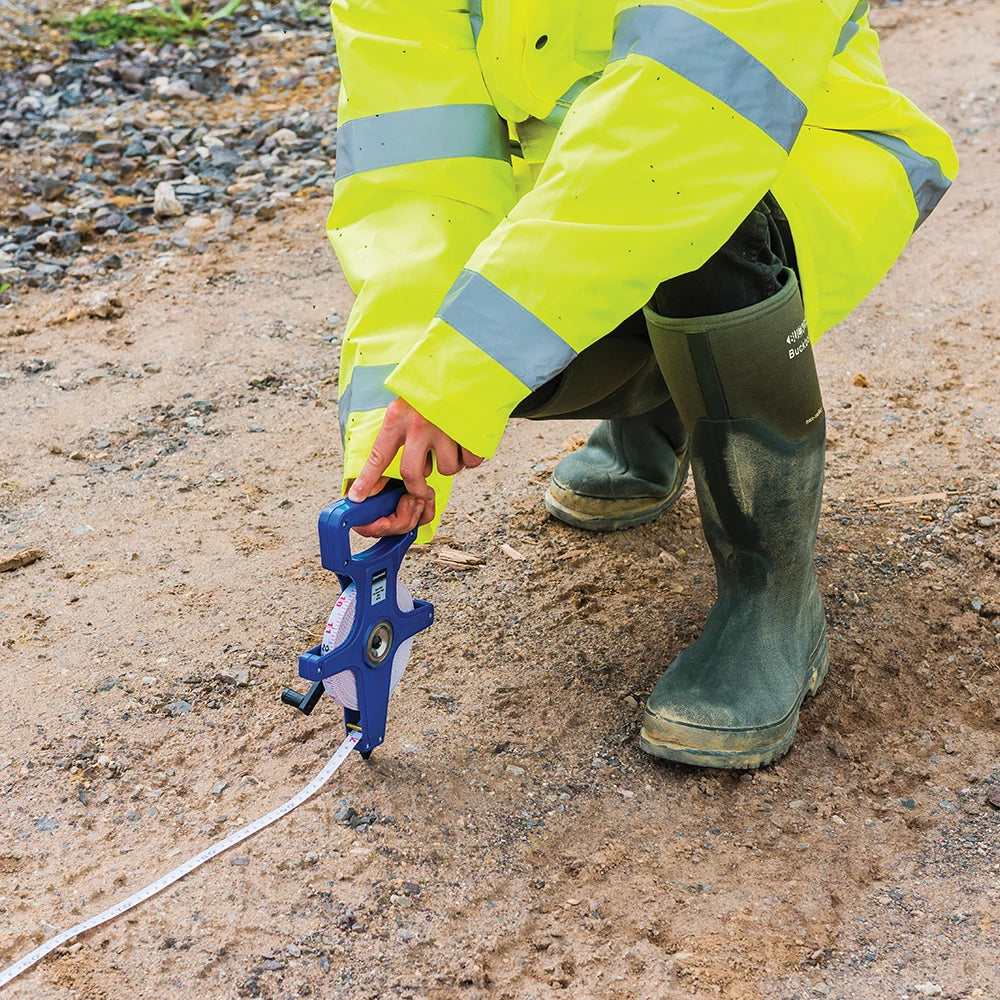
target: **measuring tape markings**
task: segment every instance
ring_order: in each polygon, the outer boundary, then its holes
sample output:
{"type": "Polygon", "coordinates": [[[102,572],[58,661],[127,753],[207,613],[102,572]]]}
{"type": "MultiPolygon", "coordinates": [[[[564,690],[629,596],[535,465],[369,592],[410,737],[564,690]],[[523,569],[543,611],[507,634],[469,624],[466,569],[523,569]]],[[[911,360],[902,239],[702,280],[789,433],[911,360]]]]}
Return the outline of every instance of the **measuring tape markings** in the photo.
{"type": "Polygon", "coordinates": [[[361,732],[351,732],[331,759],[312,781],[294,796],[264,816],[250,823],[214,844],[142,889],[98,914],[56,935],[34,950],[0,972],[0,988],[8,984],[52,952],[73,939],[126,913],[186,876],[211,859],[252,836],[282,818],[317,793],[333,776],[361,739],[361,732]]]}

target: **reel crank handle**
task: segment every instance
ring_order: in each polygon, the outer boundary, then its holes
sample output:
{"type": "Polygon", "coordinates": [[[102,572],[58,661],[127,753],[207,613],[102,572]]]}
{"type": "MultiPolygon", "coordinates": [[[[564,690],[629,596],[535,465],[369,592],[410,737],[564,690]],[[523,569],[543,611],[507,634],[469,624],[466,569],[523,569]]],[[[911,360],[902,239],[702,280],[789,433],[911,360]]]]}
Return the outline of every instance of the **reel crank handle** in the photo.
{"type": "Polygon", "coordinates": [[[290,688],[283,689],[280,698],[281,702],[297,709],[306,715],[310,714],[319,702],[324,691],[323,681],[314,682],[306,694],[301,694],[290,688]]]}

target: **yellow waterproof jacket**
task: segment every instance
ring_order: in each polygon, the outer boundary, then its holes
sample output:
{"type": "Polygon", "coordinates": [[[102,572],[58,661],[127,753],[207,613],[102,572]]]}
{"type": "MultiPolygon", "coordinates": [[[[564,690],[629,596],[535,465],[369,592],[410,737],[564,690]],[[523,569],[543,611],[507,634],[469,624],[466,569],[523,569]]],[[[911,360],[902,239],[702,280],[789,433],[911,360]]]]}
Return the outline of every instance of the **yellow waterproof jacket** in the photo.
{"type": "MultiPolygon", "coordinates": [[[[359,473],[389,402],[398,395],[474,454],[493,455],[514,406],[647,301],[660,281],[698,268],[725,241],[768,189],[774,193],[792,228],[809,327],[814,339],[845,316],[881,279],[958,172],[948,135],[885,81],[866,0],[761,0],[643,4],[598,0],[472,0],[471,10],[437,0],[333,0],[331,8],[341,67],[336,183],[327,232],[357,297],[347,328],[340,377],[340,421],[345,441],[344,480],[359,473]]],[[[447,480],[434,473],[439,512],[447,499],[447,480]]]]}

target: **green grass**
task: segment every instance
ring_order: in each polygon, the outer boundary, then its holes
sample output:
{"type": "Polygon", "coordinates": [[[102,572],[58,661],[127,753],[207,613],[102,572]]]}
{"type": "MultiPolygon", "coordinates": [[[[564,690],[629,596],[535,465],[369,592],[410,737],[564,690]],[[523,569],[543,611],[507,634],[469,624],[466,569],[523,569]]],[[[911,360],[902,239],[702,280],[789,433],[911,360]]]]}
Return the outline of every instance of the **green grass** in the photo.
{"type": "Polygon", "coordinates": [[[149,41],[195,41],[206,34],[214,23],[234,14],[244,0],[230,0],[213,12],[206,14],[197,6],[193,6],[190,12],[185,11],[178,0],[169,0],[169,9],[165,10],[150,4],[133,4],[123,10],[116,4],[109,4],[72,18],[67,22],[71,39],[91,41],[102,47],[110,46],[119,41],[130,41],[138,39],[149,41]]]}

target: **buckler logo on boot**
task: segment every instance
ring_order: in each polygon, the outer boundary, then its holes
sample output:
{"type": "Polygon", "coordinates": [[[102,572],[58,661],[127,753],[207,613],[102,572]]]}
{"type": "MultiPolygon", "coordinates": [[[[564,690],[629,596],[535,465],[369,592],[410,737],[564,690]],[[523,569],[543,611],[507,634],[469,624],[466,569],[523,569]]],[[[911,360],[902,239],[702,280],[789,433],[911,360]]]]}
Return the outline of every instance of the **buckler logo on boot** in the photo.
{"type": "Polygon", "coordinates": [[[788,356],[790,360],[796,357],[810,346],[810,342],[807,333],[806,321],[804,319],[795,330],[785,338],[789,346],[788,356]]]}

